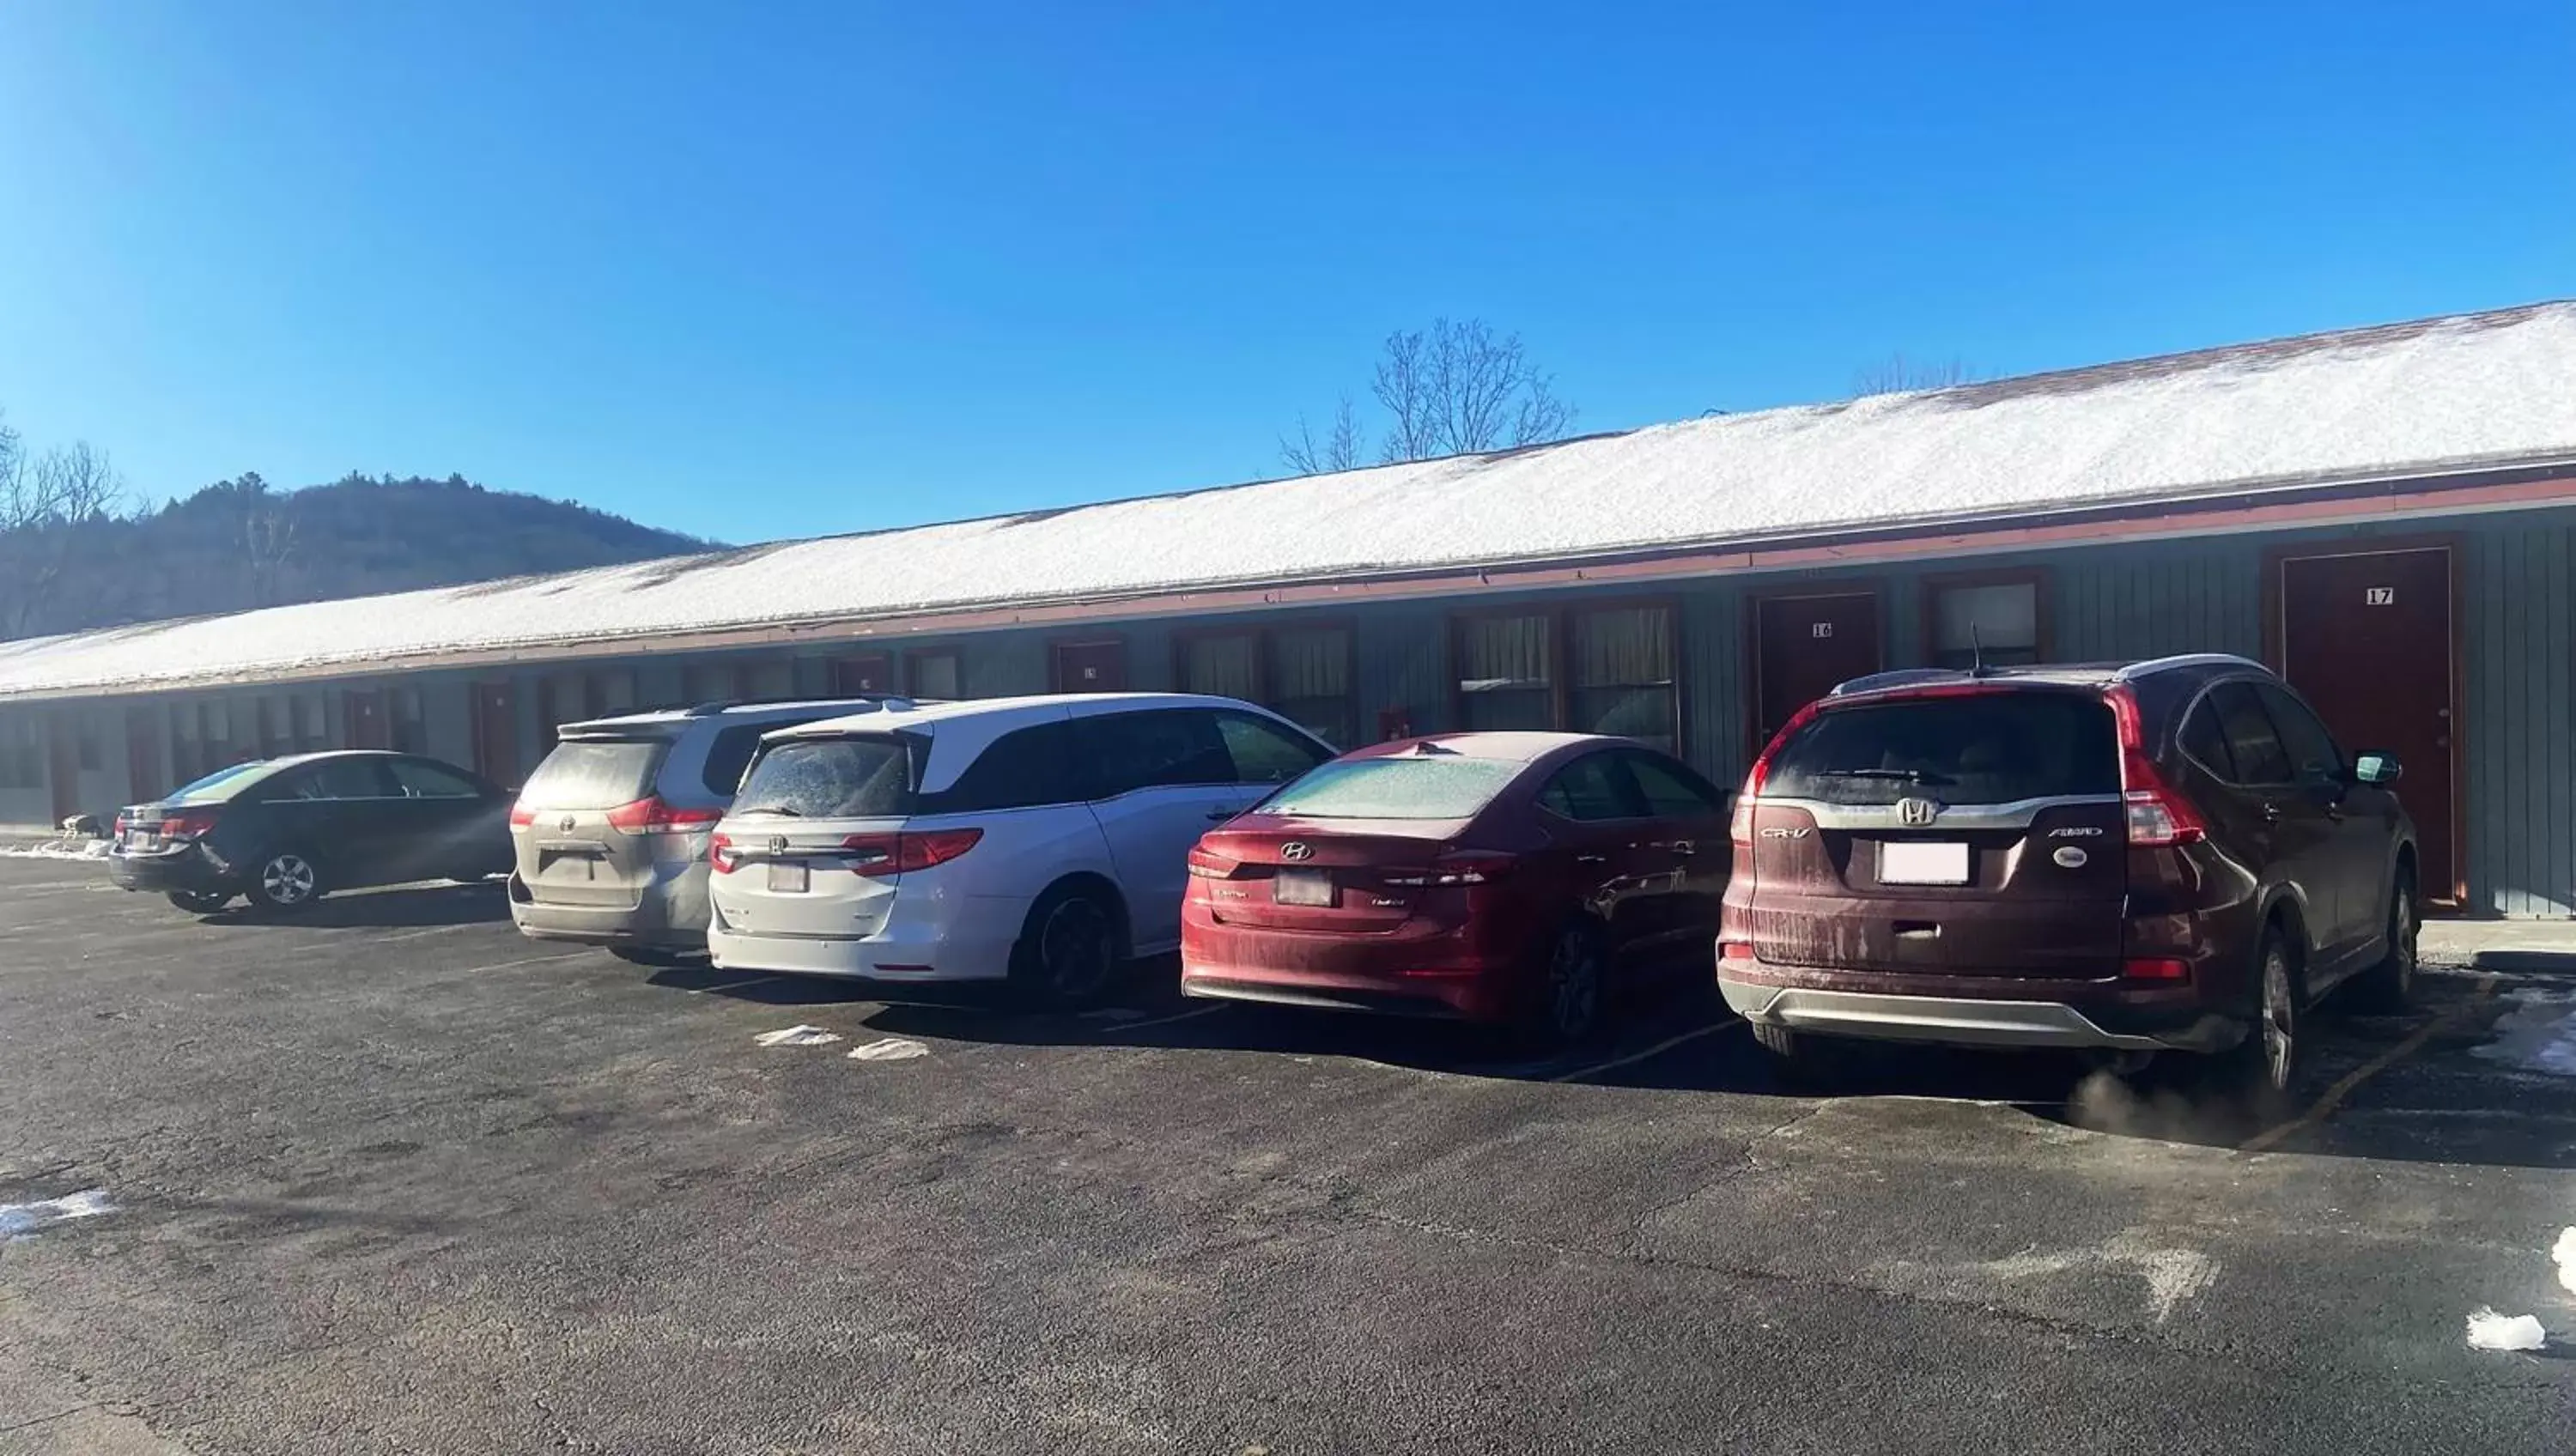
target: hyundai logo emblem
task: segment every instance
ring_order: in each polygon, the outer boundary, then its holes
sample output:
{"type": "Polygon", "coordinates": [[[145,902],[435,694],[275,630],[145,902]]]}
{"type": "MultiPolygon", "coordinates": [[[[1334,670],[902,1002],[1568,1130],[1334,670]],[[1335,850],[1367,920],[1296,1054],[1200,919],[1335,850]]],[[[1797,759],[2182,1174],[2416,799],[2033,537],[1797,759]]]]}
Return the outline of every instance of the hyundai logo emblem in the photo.
{"type": "Polygon", "coordinates": [[[1289,842],[1281,846],[1280,853],[1282,859],[1291,862],[1302,862],[1311,858],[1314,852],[1311,845],[1301,842],[1289,842]]]}
{"type": "Polygon", "coordinates": [[[1898,801],[1896,808],[1900,824],[1909,827],[1924,827],[1933,824],[1942,807],[1938,802],[1922,797],[1908,797],[1898,801]]]}

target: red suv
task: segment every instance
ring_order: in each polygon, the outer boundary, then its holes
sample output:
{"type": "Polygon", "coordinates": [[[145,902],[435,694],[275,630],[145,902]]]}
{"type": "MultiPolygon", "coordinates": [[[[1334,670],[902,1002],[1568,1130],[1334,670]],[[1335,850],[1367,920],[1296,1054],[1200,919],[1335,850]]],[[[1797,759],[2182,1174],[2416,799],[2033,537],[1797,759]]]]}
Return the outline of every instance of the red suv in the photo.
{"type": "Polygon", "coordinates": [[[2104,1051],[2120,1067],[2163,1049],[2221,1055],[2278,1091],[2296,1076],[2300,1014],[2347,978],[2382,1006],[2404,1001],[2414,972],[2418,859],[2413,827],[2391,790],[2400,765],[2387,753],[2346,758],[2313,712],[2276,676],[2247,659],[2202,654],[2115,666],[1893,672],[1847,683],[1791,720],[1753,766],[1732,820],[1736,873],[1726,893],[1716,978],[1725,998],[1775,1055],[1797,1059],[1815,1036],[2104,1051]]]}

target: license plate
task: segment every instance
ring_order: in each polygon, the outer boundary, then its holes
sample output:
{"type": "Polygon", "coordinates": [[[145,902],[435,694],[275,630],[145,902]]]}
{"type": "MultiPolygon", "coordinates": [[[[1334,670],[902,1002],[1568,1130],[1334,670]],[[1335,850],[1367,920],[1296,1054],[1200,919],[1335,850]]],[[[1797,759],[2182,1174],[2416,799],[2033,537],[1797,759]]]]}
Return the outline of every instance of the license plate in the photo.
{"type": "Polygon", "coordinates": [[[1277,874],[1273,881],[1273,903],[1292,906],[1331,907],[1337,903],[1336,889],[1329,875],[1318,872],[1285,871],[1277,874]]]}
{"type": "Polygon", "coordinates": [[[1965,885],[1970,881],[1968,845],[1960,843],[1911,842],[1882,842],[1879,849],[1878,880],[1885,884],[1965,885]]]}
{"type": "Polygon", "coordinates": [[[774,893],[806,894],[810,888],[810,868],[804,863],[771,863],[767,870],[767,889],[774,893]]]}

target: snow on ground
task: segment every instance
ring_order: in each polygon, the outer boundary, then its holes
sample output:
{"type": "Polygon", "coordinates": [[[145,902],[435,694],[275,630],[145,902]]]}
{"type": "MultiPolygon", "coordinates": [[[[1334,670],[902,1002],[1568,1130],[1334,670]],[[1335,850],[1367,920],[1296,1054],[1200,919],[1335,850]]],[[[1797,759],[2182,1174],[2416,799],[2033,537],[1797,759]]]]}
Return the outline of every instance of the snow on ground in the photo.
{"type": "Polygon", "coordinates": [[[0,857],[83,861],[103,859],[108,855],[111,841],[82,839],[49,841],[20,845],[0,845],[0,857]]]}
{"type": "Polygon", "coordinates": [[[799,1024],[788,1028],[757,1034],[754,1039],[756,1044],[765,1047],[797,1047],[825,1045],[841,1040],[839,1035],[819,1027],[805,1024],[799,1024]]]}
{"type": "Polygon", "coordinates": [[[56,1223],[106,1214],[116,1211],[103,1190],[92,1188],[53,1199],[20,1204],[0,1204],[0,1238],[16,1239],[56,1223]]]}
{"type": "Polygon", "coordinates": [[[2576,456],[2576,304],[2549,304],[1931,391],[1699,419],[1541,447],[863,535],[791,543],[345,603],[310,604],[0,645],[0,695],[358,666],[434,652],[603,643],[686,630],[887,617],[993,604],[1095,599],[1142,592],[1563,558],[1640,548],[1737,543],[1858,526],[1956,521],[2049,507],[2234,493],[2254,486],[2365,478],[2576,456]]]}
{"type": "Polygon", "coordinates": [[[2512,996],[2513,1007],[2493,1023],[2493,1040],[2471,1050],[2474,1056],[2532,1071],[2576,1078],[2576,993],[2525,991],[2512,996]]]}
{"type": "Polygon", "coordinates": [[[2502,1351],[2536,1351],[2546,1346],[2549,1337],[2536,1317],[2528,1315],[2505,1316],[2490,1308],[2482,1307],[2469,1315],[2466,1330],[2467,1343],[2474,1349],[2502,1351]]]}

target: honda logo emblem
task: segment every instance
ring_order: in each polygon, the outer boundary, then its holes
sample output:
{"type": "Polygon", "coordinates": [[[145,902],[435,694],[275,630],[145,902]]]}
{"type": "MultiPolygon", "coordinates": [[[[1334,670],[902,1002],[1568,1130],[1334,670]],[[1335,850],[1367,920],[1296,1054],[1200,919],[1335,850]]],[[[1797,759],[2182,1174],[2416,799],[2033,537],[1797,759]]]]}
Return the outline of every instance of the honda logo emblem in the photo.
{"type": "Polygon", "coordinates": [[[783,836],[773,836],[768,841],[768,852],[773,855],[782,855],[789,849],[789,840],[783,836]]]}
{"type": "Polygon", "coordinates": [[[1907,827],[1925,827],[1933,824],[1943,807],[1937,802],[1926,798],[1909,797],[1900,800],[1896,805],[1900,824],[1907,827]]]}
{"type": "Polygon", "coordinates": [[[1291,862],[1302,862],[1311,858],[1314,852],[1311,845],[1301,842],[1289,842],[1281,846],[1280,853],[1282,859],[1291,862]]]}

